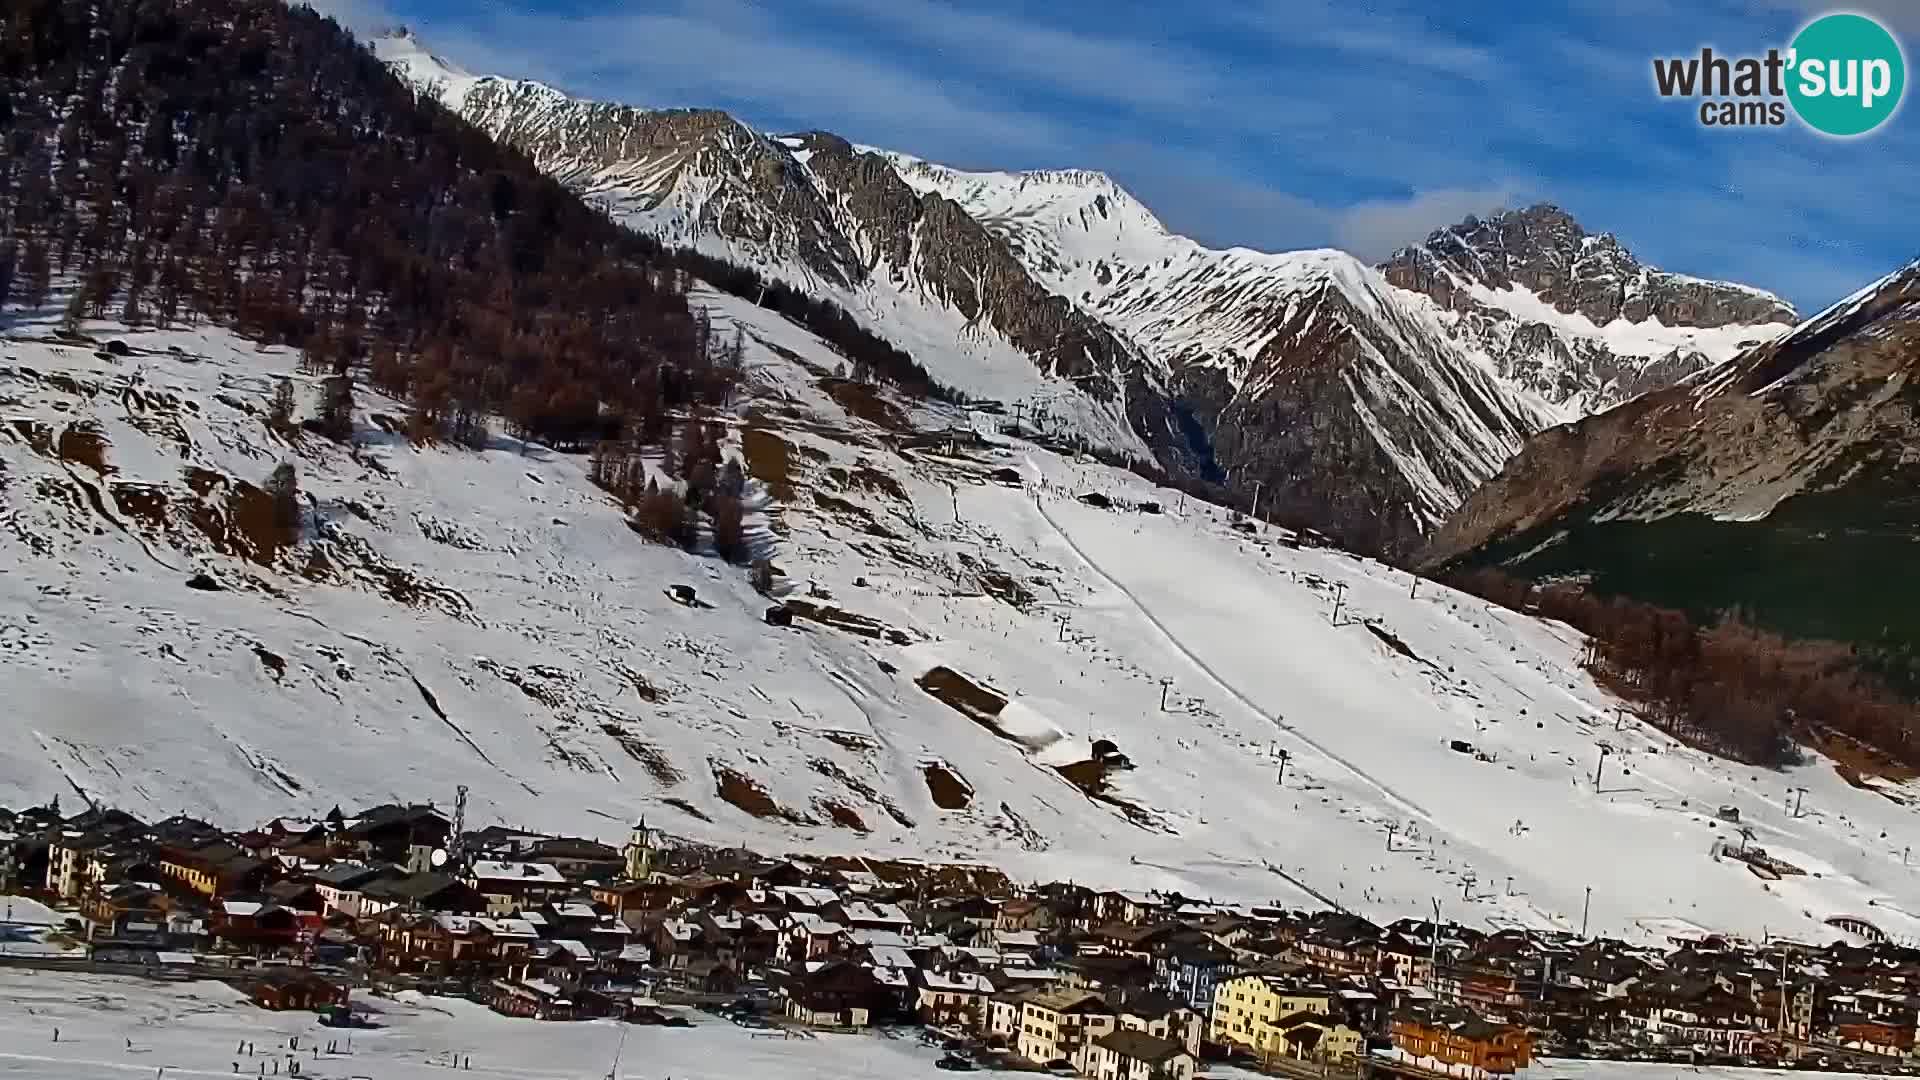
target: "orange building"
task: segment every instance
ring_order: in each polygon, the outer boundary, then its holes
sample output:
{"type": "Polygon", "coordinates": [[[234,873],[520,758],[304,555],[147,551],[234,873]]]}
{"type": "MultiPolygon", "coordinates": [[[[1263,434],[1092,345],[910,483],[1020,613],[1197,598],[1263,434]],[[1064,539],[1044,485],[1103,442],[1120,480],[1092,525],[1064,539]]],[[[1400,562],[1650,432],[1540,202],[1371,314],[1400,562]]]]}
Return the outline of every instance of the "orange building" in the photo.
{"type": "Polygon", "coordinates": [[[1524,1027],[1489,1022],[1463,1010],[1429,1007],[1396,1013],[1392,1020],[1391,1035],[1394,1046],[1410,1056],[1425,1058],[1463,1069],[1474,1075],[1510,1075],[1529,1065],[1531,1056],[1531,1037],[1524,1027]]]}

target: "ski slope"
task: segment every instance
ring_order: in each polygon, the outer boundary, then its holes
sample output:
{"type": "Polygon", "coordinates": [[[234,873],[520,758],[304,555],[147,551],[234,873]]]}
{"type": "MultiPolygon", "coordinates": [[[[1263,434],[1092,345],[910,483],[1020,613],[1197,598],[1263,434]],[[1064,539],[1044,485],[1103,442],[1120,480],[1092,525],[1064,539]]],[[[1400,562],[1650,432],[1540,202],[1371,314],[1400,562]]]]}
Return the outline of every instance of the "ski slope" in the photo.
{"type": "Polygon", "coordinates": [[[363,389],[354,446],[270,430],[265,407],[282,376],[314,398],[292,355],[206,329],[93,328],[127,355],[55,342],[29,323],[0,342],[0,695],[21,720],[0,730],[0,803],[95,799],[153,818],[184,811],[236,826],[394,798],[450,801],[456,784],[472,788],[469,818],[620,840],[635,817],[676,836],[766,849],[990,861],[1019,876],[1313,907],[1333,902],[1383,919],[1432,910],[1475,925],[1579,928],[1591,885],[1590,927],[1647,940],[1706,929],[1828,938],[1827,916],[1855,914],[1900,937],[1920,937],[1920,880],[1901,860],[1910,793],[1848,787],[1824,761],[1782,774],[1731,767],[1636,726],[1614,731],[1614,701],[1577,669],[1577,635],[1476,601],[1341,552],[1292,548],[1127,473],[1001,438],[952,444],[926,433],[968,429],[973,418],[866,395],[830,378],[839,357],[799,328],[735,298],[699,292],[721,334],[745,333],[750,387],[727,442],[753,475],[756,542],[784,573],[777,591],[818,613],[775,628],[742,567],[642,542],[585,476],[586,460],[497,435],[484,450],[411,445],[393,432],[403,407],[363,389]],[[245,491],[285,459],[298,465],[307,515],[299,543],[275,553],[250,541],[245,491]],[[1713,814],[1737,805],[1757,844],[1810,873],[1767,883],[1710,849],[1736,837],[1713,814]],[[1060,770],[1084,776],[1095,739],[1111,741],[1133,764],[1091,795],[1060,770]],[[1599,791],[1590,783],[1601,739],[1614,746],[1599,791]],[[1805,786],[1803,817],[1782,810],[1788,789],[1805,786]],[[696,587],[698,607],[668,598],[678,584],[696,587]],[[1458,738],[1492,761],[1449,749],[1458,738]]]}

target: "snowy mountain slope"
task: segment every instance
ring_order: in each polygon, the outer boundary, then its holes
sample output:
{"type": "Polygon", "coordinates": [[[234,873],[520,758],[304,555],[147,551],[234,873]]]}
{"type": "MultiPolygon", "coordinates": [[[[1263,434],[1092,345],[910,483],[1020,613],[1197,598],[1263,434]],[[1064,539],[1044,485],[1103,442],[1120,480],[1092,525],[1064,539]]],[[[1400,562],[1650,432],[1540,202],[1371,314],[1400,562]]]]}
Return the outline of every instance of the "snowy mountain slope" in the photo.
{"type": "Polygon", "coordinates": [[[1134,348],[1038,285],[974,222],[942,199],[919,199],[887,168],[832,136],[770,138],[715,110],[652,110],[574,99],[538,82],[472,76],[432,55],[414,36],[402,30],[374,40],[375,52],[407,80],[498,139],[514,145],[621,223],[667,242],[750,268],[834,302],[876,334],[907,350],[940,382],[958,392],[1044,420],[1054,435],[1149,461],[1168,427],[1156,382],[1134,348]]]}
{"type": "Polygon", "coordinates": [[[1547,203],[1435,230],[1424,243],[1399,250],[1381,269],[1394,285],[1418,294],[1455,338],[1493,358],[1503,377],[1544,397],[1571,419],[1593,413],[1731,360],[1737,353],[1781,335],[1797,320],[1792,307],[1773,294],[1746,285],[1695,278],[1645,266],[1609,234],[1590,235],[1569,214],[1547,203]]]}
{"type": "Polygon", "coordinates": [[[1394,548],[1432,529],[1531,434],[1561,417],[1543,401],[1502,381],[1485,357],[1455,345],[1440,318],[1350,256],[1333,250],[1268,253],[1247,249],[1213,250],[1171,232],[1145,207],[1103,173],[1082,171],[964,172],[899,154],[886,155],[910,186],[954,200],[998,235],[1050,287],[1140,344],[1169,375],[1181,407],[1210,441],[1217,466],[1245,495],[1265,488],[1268,508],[1284,519],[1327,528],[1357,547],[1394,548]]]}
{"type": "Polygon", "coordinates": [[[995,402],[1057,437],[1157,460],[1173,476],[1219,484],[1286,522],[1315,526],[1369,551],[1410,552],[1535,432],[1685,377],[1781,332],[1792,310],[1764,291],[1666,273],[1641,265],[1609,235],[1591,236],[1557,208],[1539,206],[1441,230],[1375,271],[1336,251],[1211,250],[1172,232],[1106,174],[1081,170],[966,172],[817,132],[770,139],[715,111],[651,111],[570,99],[541,84],[475,77],[443,63],[405,33],[376,40],[376,51],[406,77],[594,198],[631,227],[795,283],[848,309],[867,327],[910,351],[948,385],[995,402]]]}
{"type": "Polygon", "coordinates": [[[838,357],[803,331],[746,303],[703,292],[718,326],[746,331],[753,395],[734,438],[766,503],[760,536],[801,616],[791,628],[769,626],[742,569],[642,542],[585,477],[585,461],[498,437],[487,451],[412,446],[391,433],[398,406],[367,397],[352,449],[267,428],[265,402],[294,359],[211,330],[97,331],[127,344],[127,355],[52,342],[28,326],[0,343],[0,688],[25,721],[0,732],[0,799],[13,804],[78,791],[150,816],[186,810],[234,824],[375,799],[441,798],[468,783],[475,817],[618,838],[635,815],[681,835],[781,849],[987,858],[1021,874],[1318,906],[1327,899],[1380,915],[1422,913],[1437,894],[1452,915],[1488,923],[1576,927],[1584,887],[1594,884],[1593,926],[1649,937],[1683,924],[1820,936],[1824,916],[1861,913],[1898,935],[1920,934],[1920,883],[1880,832],[1912,825],[1907,792],[1856,790],[1821,763],[1780,775],[1727,766],[1644,730],[1611,731],[1612,700],[1577,670],[1574,636],[1428,585],[1410,599],[1406,575],[1335,551],[1297,550],[1235,530],[1223,513],[1107,467],[1063,459],[1027,443],[947,437],[961,415],[915,411],[830,376],[838,357]],[[1736,863],[1710,859],[1713,807],[1738,804],[1767,850],[1819,874],[1764,886],[1736,863]],[[283,458],[298,463],[309,521],[296,545],[275,549],[250,488],[283,458]],[[1111,739],[1135,767],[1103,774],[1090,764],[1093,739],[1111,739]],[[1618,748],[1603,792],[1586,782],[1601,737],[1618,748]],[[1807,786],[1808,817],[1778,810],[1788,787],[1807,786]],[[692,583],[704,607],[675,604],[667,587],[692,583]],[[1494,761],[1455,753],[1451,739],[1469,740],[1494,761]],[[1340,585],[1343,625],[1328,623],[1340,585]]]}
{"type": "Polygon", "coordinates": [[[1057,438],[1154,458],[1174,475],[1224,483],[1246,499],[1263,488],[1270,511],[1370,548],[1404,548],[1431,528],[1530,434],[1558,417],[1543,403],[1502,383],[1487,360],[1456,347],[1432,313],[1415,310],[1376,273],[1339,252],[1212,251],[1171,233],[1119,186],[1098,172],[966,173],[853,144],[826,133],[765,138],[719,112],[650,111],[569,99],[540,84],[471,77],[434,59],[409,35],[378,39],[375,50],[405,76],[603,205],[628,226],[780,278],[834,301],[875,332],[909,350],[942,381],[974,397],[1003,402],[1010,413],[1057,438]]]}
{"type": "Polygon", "coordinates": [[[1894,652],[1920,641],[1910,575],[1886,572],[1909,559],[1920,521],[1914,495],[1920,471],[1920,399],[1914,390],[1920,331],[1920,263],[1903,267],[1773,341],[1707,373],[1578,423],[1542,433],[1437,533],[1424,557],[1435,563],[1460,560],[1513,566],[1527,573],[1588,575],[1603,587],[1712,618],[1734,607],[1791,636],[1826,638],[1894,652]]]}

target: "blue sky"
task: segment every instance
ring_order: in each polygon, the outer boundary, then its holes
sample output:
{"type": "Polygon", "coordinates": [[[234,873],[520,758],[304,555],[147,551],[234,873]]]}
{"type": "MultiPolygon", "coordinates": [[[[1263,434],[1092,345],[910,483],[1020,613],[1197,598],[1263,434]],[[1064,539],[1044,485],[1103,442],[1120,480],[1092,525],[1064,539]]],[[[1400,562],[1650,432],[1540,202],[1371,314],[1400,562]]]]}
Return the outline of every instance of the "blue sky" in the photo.
{"type": "MultiPolygon", "coordinates": [[[[1333,245],[1373,260],[1469,213],[1544,200],[1562,204],[1593,231],[1613,231],[1645,260],[1675,271],[1740,280],[1776,290],[1808,313],[1920,254],[1920,219],[1904,198],[1920,165],[1920,109],[1909,106],[1872,136],[1828,141],[1799,127],[1706,130],[1690,105],[1654,95],[1650,59],[1696,53],[1703,44],[1734,55],[1764,52],[1831,7],[1806,0],[1493,0],[1454,5],[1420,0],[1072,0],[945,3],[938,0],[310,0],[361,31],[405,21],[437,52],[477,72],[537,78],[575,94],[648,106],[720,106],[767,130],[820,129],[967,168],[1087,167],[1106,170],[1176,229],[1209,244],[1281,249],[1333,245]]],[[[1879,16],[1903,41],[1920,40],[1920,0],[1862,0],[1846,8],[1879,16]]]]}

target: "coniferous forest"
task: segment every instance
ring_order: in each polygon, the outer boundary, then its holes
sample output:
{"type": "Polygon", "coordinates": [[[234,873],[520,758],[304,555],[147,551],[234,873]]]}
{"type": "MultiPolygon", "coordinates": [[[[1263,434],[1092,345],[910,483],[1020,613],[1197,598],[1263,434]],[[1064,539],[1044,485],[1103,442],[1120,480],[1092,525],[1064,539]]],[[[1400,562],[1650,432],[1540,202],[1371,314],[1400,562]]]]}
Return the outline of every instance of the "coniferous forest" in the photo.
{"type": "Polygon", "coordinates": [[[414,424],[458,434],[491,411],[534,438],[577,446],[627,422],[657,430],[668,411],[724,402],[738,374],[722,366],[685,301],[687,278],[654,246],[592,211],[526,160],[413,94],[337,26],[310,11],[257,0],[130,0],[102,5],[73,0],[18,0],[0,19],[0,298],[10,310],[63,302],[69,318],[118,317],[131,323],[209,318],[265,341],[300,347],[310,370],[358,374],[412,403],[414,424]],[[75,286],[55,297],[56,281],[75,286]]]}
{"type": "Polygon", "coordinates": [[[695,277],[796,320],[846,354],[858,381],[883,381],[910,395],[952,398],[909,355],[866,331],[834,305],[693,252],[667,250],[610,222],[532,164],[405,85],[331,20],[275,0],[16,0],[0,17],[0,313],[55,313],[71,329],[87,318],[170,324],[207,319],[264,342],[299,347],[305,373],[324,378],[312,430],[337,440],[351,434],[354,384],[360,379],[409,404],[407,435],[481,446],[490,414],[503,417],[514,433],[565,450],[597,449],[594,479],[634,510],[639,531],[662,542],[694,544],[696,510],[709,514],[718,551],[744,560],[739,484],[720,474],[717,436],[703,416],[728,404],[742,375],[742,341],[719,340],[686,298],[695,277]],[[664,492],[643,482],[642,450],[657,447],[687,482],[664,492]]]}

